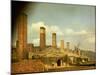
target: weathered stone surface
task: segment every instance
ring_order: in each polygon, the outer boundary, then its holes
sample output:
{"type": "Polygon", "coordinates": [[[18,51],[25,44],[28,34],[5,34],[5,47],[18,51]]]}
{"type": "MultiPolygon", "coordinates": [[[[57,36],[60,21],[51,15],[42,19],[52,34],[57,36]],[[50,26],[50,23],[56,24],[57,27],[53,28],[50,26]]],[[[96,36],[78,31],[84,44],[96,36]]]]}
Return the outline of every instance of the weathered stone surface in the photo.
{"type": "Polygon", "coordinates": [[[11,68],[12,73],[26,73],[39,72],[43,72],[45,68],[44,67],[44,63],[43,65],[42,61],[38,60],[23,60],[21,61],[16,63],[12,63],[11,68]]]}

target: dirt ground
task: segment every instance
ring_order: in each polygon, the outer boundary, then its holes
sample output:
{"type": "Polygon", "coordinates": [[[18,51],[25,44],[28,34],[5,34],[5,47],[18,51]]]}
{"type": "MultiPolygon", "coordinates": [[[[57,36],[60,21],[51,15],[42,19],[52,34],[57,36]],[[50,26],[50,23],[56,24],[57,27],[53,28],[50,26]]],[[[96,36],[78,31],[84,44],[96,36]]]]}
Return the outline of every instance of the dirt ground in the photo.
{"type": "Polygon", "coordinates": [[[24,60],[20,62],[12,63],[11,67],[11,71],[12,75],[16,74],[20,74],[33,73],[37,73],[50,72],[54,72],[67,71],[74,71],[85,70],[89,70],[96,69],[96,66],[71,66],[60,68],[54,68],[46,70],[42,61],[38,60],[24,60]]]}

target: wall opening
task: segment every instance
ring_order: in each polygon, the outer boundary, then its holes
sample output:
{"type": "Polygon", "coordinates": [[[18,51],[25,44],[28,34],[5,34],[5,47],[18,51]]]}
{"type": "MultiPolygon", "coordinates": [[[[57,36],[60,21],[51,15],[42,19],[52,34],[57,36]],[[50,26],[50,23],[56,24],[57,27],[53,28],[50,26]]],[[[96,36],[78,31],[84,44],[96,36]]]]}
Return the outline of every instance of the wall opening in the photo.
{"type": "Polygon", "coordinates": [[[61,60],[60,58],[57,62],[57,66],[61,66],[61,60]]]}

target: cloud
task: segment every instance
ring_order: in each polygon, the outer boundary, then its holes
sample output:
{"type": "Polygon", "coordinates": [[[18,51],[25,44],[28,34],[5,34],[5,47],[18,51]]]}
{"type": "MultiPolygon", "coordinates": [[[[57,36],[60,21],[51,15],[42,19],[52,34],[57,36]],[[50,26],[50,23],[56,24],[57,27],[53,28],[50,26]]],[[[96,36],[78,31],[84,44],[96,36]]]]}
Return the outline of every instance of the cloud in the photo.
{"type": "MultiPolygon", "coordinates": [[[[92,47],[92,43],[94,46],[95,42],[95,36],[94,32],[90,32],[85,30],[86,29],[81,30],[77,30],[77,31],[71,28],[66,28],[68,29],[65,28],[61,29],[60,26],[54,25],[48,25],[41,21],[42,22],[37,22],[33,23],[30,25],[28,25],[28,39],[29,37],[28,41],[32,43],[34,43],[35,46],[39,46],[39,38],[40,40],[39,35],[41,25],[42,26],[46,28],[46,43],[47,45],[51,45],[52,43],[51,44],[52,40],[51,42],[52,38],[51,37],[53,32],[55,32],[57,35],[57,44],[59,48],[60,46],[60,40],[62,39],[66,41],[64,42],[68,41],[71,41],[71,46],[72,44],[71,48],[74,47],[74,46],[77,42],[77,40],[81,41],[82,45],[80,46],[84,49],[92,49],[93,45],[92,47]],[[67,38],[66,36],[67,34],[67,38]]],[[[66,45],[65,46],[66,48],[66,45]]]]}
{"type": "Polygon", "coordinates": [[[76,35],[85,35],[89,33],[85,30],[80,30],[82,31],[76,32],[76,35]]]}
{"type": "Polygon", "coordinates": [[[32,23],[32,24],[30,28],[30,32],[31,32],[35,31],[33,32],[39,32],[40,31],[40,27],[45,27],[46,29],[47,34],[48,33],[52,33],[53,32],[57,33],[57,35],[63,35],[63,34],[59,27],[55,25],[46,25],[44,22],[40,21],[42,22],[32,23]],[[31,30],[32,30],[33,31],[31,31],[31,30]]]}
{"type": "Polygon", "coordinates": [[[94,50],[95,49],[95,32],[86,31],[84,28],[83,30],[78,30],[76,31],[74,29],[68,28],[65,30],[66,31],[66,34],[65,35],[69,36],[69,37],[67,37],[68,40],[72,41],[72,43],[77,43],[77,41],[81,41],[81,46],[80,46],[82,49],[86,49],[87,50],[87,49],[94,50]],[[75,42],[75,40],[78,40],[75,42]],[[72,40],[74,40],[72,41],[72,40]],[[73,41],[74,41],[74,42],[73,41]]]}
{"type": "Polygon", "coordinates": [[[47,26],[43,23],[45,22],[38,22],[36,23],[32,23],[31,27],[34,31],[38,31],[39,33],[40,27],[45,27],[47,30],[47,26]]]}
{"type": "Polygon", "coordinates": [[[49,27],[49,31],[52,32],[56,32],[58,36],[59,35],[63,35],[63,33],[59,27],[55,25],[53,25],[49,27]]]}
{"type": "Polygon", "coordinates": [[[77,31],[76,31],[70,28],[67,28],[65,31],[67,35],[85,35],[89,33],[85,30],[77,31]]]}
{"type": "Polygon", "coordinates": [[[70,29],[66,29],[66,33],[69,34],[73,34],[75,32],[73,30],[69,28],[70,29]]]}
{"type": "Polygon", "coordinates": [[[85,41],[89,43],[89,44],[92,43],[90,44],[95,44],[95,32],[88,32],[88,36],[87,34],[85,41]]]}
{"type": "Polygon", "coordinates": [[[36,38],[32,40],[32,44],[33,42],[35,46],[39,46],[39,38],[36,38]]]}
{"type": "Polygon", "coordinates": [[[39,39],[40,27],[45,27],[46,29],[46,38],[47,40],[46,39],[47,44],[51,44],[51,40],[50,42],[52,34],[54,31],[57,35],[58,36],[62,36],[63,34],[63,33],[60,28],[59,26],[53,25],[47,25],[43,22],[42,21],[40,22],[33,23],[30,25],[28,25],[28,42],[30,43],[31,42],[35,44],[35,45],[39,45],[39,39]]]}
{"type": "Polygon", "coordinates": [[[95,43],[95,37],[90,37],[85,40],[88,41],[90,43],[95,43]]]}

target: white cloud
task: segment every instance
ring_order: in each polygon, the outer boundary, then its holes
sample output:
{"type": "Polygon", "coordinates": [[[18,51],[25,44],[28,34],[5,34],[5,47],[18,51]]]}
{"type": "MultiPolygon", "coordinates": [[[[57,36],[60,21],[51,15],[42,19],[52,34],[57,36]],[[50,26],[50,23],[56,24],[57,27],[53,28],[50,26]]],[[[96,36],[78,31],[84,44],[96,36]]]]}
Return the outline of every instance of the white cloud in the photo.
{"type": "Polygon", "coordinates": [[[95,43],[95,37],[91,37],[87,38],[87,41],[90,43],[95,43]]]}
{"type": "Polygon", "coordinates": [[[85,41],[89,43],[90,45],[90,43],[93,44],[94,42],[94,45],[96,41],[95,40],[95,33],[93,32],[88,32],[88,36],[87,34],[85,41]]]}
{"type": "Polygon", "coordinates": [[[72,29],[68,28],[66,30],[67,35],[68,34],[73,34],[74,32],[72,29]]]}
{"type": "Polygon", "coordinates": [[[32,23],[31,27],[34,31],[38,31],[39,33],[40,27],[45,27],[47,30],[47,26],[43,23],[45,22],[38,22],[36,23],[32,23]]]}
{"type": "Polygon", "coordinates": [[[85,30],[80,30],[82,31],[76,32],[76,35],[84,35],[89,33],[85,30]]]}
{"type": "Polygon", "coordinates": [[[61,37],[63,35],[63,33],[59,27],[55,25],[47,25],[43,22],[42,21],[40,22],[32,23],[32,25],[28,26],[28,39],[29,37],[28,41],[34,43],[34,45],[38,46],[39,44],[39,36],[40,28],[41,26],[46,28],[46,37],[47,41],[46,39],[47,43],[47,44],[51,44],[50,40],[52,39],[50,38],[53,32],[55,32],[57,35],[58,37],[60,35],[61,37]]]}
{"type": "Polygon", "coordinates": [[[39,46],[39,38],[36,38],[32,40],[32,42],[35,46],[39,46]]]}
{"type": "MultiPolygon", "coordinates": [[[[68,40],[66,41],[73,41],[71,43],[74,43],[73,40],[76,40],[77,38],[76,39],[72,36],[78,36],[78,38],[82,38],[81,41],[83,44],[82,48],[83,47],[84,49],[85,47],[89,49],[91,48],[91,44],[94,44],[95,42],[95,37],[94,33],[86,31],[85,29],[81,30],[77,30],[77,31],[71,28],[63,29],[65,28],[61,29],[59,26],[55,25],[46,25],[44,22],[40,21],[42,22],[31,23],[33,24],[29,26],[28,29],[28,37],[32,37],[28,39],[30,40],[27,40],[33,43],[34,43],[35,46],[39,46],[39,37],[40,27],[42,26],[46,28],[46,40],[47,38],[46,43],[47,45],[51,45],[52,44],[51,41],[52,43],[51,39],[52,40],[51,36],[52,34],[50,33],[55,32],[57,35],[57,39],[58,37],[57,44],[59,48],[60,46],[60,41],[61,39],[65,39],[66,37],[65,36],[67,35],[72,37],[70,39],[67,37],[68,40]]],[[[71,49],[73,45],[74,46],[73,44],[71,47],[71,49]]]]}
{"type": "Polygon", "coordinates": [[[77,31],[76,31],[70,28],[67,28],[65,31],[67,35],[85,35],[89,33],[85,30],[77,31]]]}
{"type": "Polygon", "coordinates": [[[32,24],[29,30],[31,31],[29,32],[34,32],[32,31],[39,32],[40,31],[40,27],[45,27],[46,29],[47,34],[48,33],[52,33],[53,32],[57,33],[57,35],[63,35],[63,34],[59,27],[55,25],[49,25],[49,26],[45,24],[45,23],[41,21],[42,22],[32,23],[32,24]]]}
{"type": "Polygon", "coordinates": [[[63,33],[59,27],[54,25],[53,25],[49,27],[49,31],[52,32],[56,32],[58,36],[59,35],[63,35],[63,33]]]}

